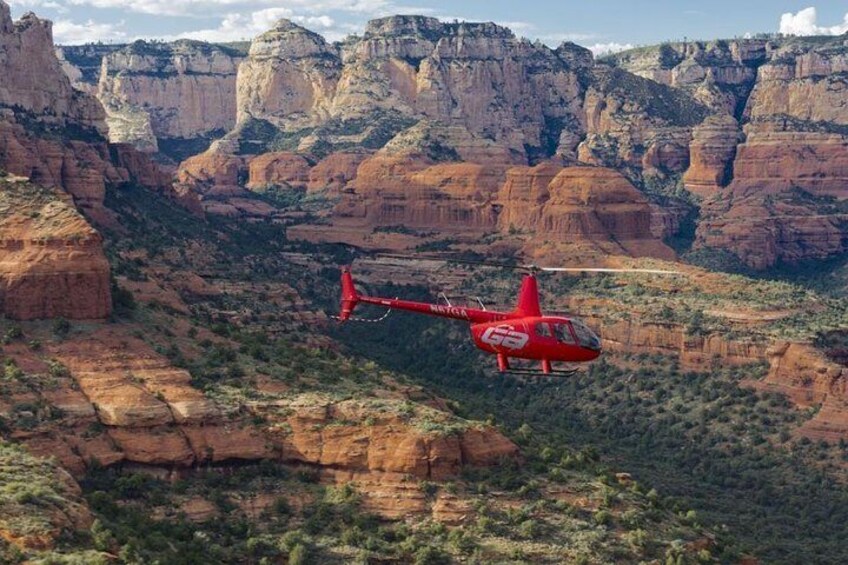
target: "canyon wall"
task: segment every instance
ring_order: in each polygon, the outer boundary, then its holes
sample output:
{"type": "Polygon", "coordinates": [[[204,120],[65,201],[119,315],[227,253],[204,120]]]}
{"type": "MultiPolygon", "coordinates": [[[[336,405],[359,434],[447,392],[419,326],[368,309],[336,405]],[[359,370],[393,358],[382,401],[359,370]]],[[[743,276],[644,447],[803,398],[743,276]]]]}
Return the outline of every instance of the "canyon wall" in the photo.
{"type": "MultiPolygon", "coordinates": [[[[639,189],[678,182],[703,201],[696,247],[727,249],[755,268],[833,256],[845,250],[844,181],[845,118],[841,103],[846,55],[842,37],[818,41],[790,38],[675,43],[624,52],[596,64],[587,51],[567,43],[554,50],[516,38],[508,29],[493,24],[445,23],[427,17],[399,16],[371,21],[363,35],[335,44],[285,19],[254,40],[248,51],[193,42],[162,44],[137,43],[116,49],[82,48],[66,61],[76,60],[81,83],[90,81],[97,55],[103,59],[97,90],[108,111],[111,135],[156,150],[161,139],[184,140],[232,130],[210,150],[206,163],[237,163],[238,172],[223,192],[249,197],[244,190],[278,184],[299,190],[331,185],[343,195],[357,191],[355,177],[367,155],[383,148],[427,157],[429,165],[458,161],[492,168],[473,175],[482,196],[510,165],[531,165],[551,157],[621,170],[639,189]],[[311,181],[307,178],[318,161],[325,164],[311,181]],[[251,163],[254,155],[281,154],[251,163]]],[[[450,209],[451,200],[417,206],[442,210],[426,214],[435,230],[464,217],[480,227],[499,223],[490,212],[450,209]]],[[[675,213],[659,213],[655,233],[666,235],[678,224],[675,213]]],[[[219,201],[209,207],[228,213],[245,213],[219,201]]],[[[180,178],[193,187],[190,161],[180,178]]],[[[372,177],[374,164],[363,169],[372,177]]]]}
{"type": "Polygon", "coordinates": [[[88,222],[113,226],[114,214],[103,205],[107,188],[133,182],[188,207],[196,206],[196,198],[187,193],[178,193],[170,187],[170,178],[147,157],[126,144],[110,144],[105,140],[106,116],[99,102],[91,95],[73,88],[53,48],[51,23],[28,14],[13,23],[8,6],[0,0],[0,49],[4,79],[0,89],[0,181],[3,185],[3,208],[2,307],[0,313],[18,319],[54,317],[77,318],[106,318],[110,311],[109,267],[102,250],[101,237],[88,222]]]}
{"type": "Polygon", "coordinates": [[[185,147],[197,152],[206,149],[201,142],[221,135],[235,126],[236,106],[236,77],[238,66],[244,54],[236,48],[188,40],[180,40],[172,43],[136,42],[103,56],[96,94],[106,110],[110,141],[130,143],[142,150],[172,154],[178,158],[186,156],[185,147]]]}
{"type": "MultiPolygon", "coordinates": [[[[467,231],[469,235],[509,230],[511,221],[498,218],[513,205],[499,196],[508,168],[549,160],[561,166],[578,162],[615,167],[625,159],[639,177],[643,167],[660,174],[685,171],[692,125],[706,112],[701,105],[671,88],[629,75],[642,89],[635,103],[621,102],[628,85],[623,71],[595,72],[590,52],[570,43],[555,49],[517,39],[508,29],[492,24],[448,24],[426,17],[398,16],[371,21],[362,36],[335,45],[286,19],[255,39],[238,72],[238,124],[205,153],[184,161],[177,175],[180,184],[200,194],[207,211],[231,215],[275,213],[264,206],[247,206],[248,190],[318,190],[329,187],[340,200],[329,220],[347,234],[352,229],[392,229],[398,225],[447,233],[467,231]],[[670,109],[666,116],[651,117],[651,99],[659,90],[670,109]],[[608,160],[599,147],[612,138],[617,156],[608,160]],[[673,117],[686,109],[695,112],[683,120],[673,117]],[[589,129],[593,138],[581,145],[589,129]],[[588,106],[594,120],[586,120],[588,106]]],[[[625,178],[586,167],[571,170],[572,182],[587,184],[603,178],[598,195],[556,198],[539,214],[539,226],[522,225],[528,231],[538,230],[538,240],[593,242],[616,252],[673,256],[651,232],[647,201],[625,178]],[[607,188],[616,183],[627,188],[606,202],[607,188]]]]}
{"type": "Polygon", "coordinates": [[[692,163],[682,180],[685,187],[703,200],[696,247],[730,250],[751,268],[762,269],[778,264],[833,257],[845,251],[848,231],[845,203],[847,199],[845,155],[848,148],[848,114],[844,106],[848,52],[844,37],[812,38],[787,37],[726,42],[670,44],[627,52],[613,57],[611,61],[625,69],[690,93],[713,109],[717,114],[695,129],[690,149],[692,163]]]}
{"type": "Polygon", "coordinates": [[[36,184],[60,187],[73,196],[75,203],[89,215],[103,220],[108,214],[102,206],[106,185],[134,181],[171,196],[169,177],[143,156],[134,154],[131,148],[121,144],[109,144],[104,137],[107,131],[106,114],[96,98],[73,87],[53,47],[51,22],[39,19],[31,13],[12,23],[7,5],[0,0],[0,49],[4,54],[3,66],[4,80],[0,90],[0,170],[27,178],[36,184]]]}
{"type": "Polygon", "coordinates": [[[580,77],[593,64],[590,52],[569,43],[554,50],[516,38],[508,29],[492,24],[463,23],[449,24],[421,16],[397,16],[370,21],[363,35],[340,44],[328,44],[323,38],[285,19],[255,39],[240,71],[238,83],[239,128],[232,134],[242,140],[242,153],[264,152],[268,148],[320,152],[356,145],[368,149],[378,149],[399,132],[426,118],[486,139],[521,160],[535,156],[551,155],[559,149],[572,154],[583,127],[581,104],[583,88],[580,77]]]}
{"type": "MultiPolygon", "coordinates": [[[[445,230],[466,221],[477,230],[501,225],[494,196],[508,168],[552,162],[567,166],[579,162],[617,170],[649,198],[654,209],[653,233],[660,237],[674,236],[686,214],[701,209],[694,247],[729,251],[758,270],[782,263],[833,257],[846,249],[844,149],[846,145],[844,98],[846,49],[842,37],[812,39],[780,37],[668,44],[631,50],[595,62],[589,52],[568,42],[555,49],[517,38],[509,29],[490,23],[446,23],[422,16],[394,16],[371,21],[363,34],[335,44],[286,19],[253,40],[249,48],[185,42],[170,44],[137,43],[115,49],[63,51],[89,90],[94,58],[103,58],[96,92],[107,109],[111,136],[185,160],[178,175],[182,190],[198,193],[207,211],[232,215],[274,215],[274,206],[251,201],[250,190],[285,189],[317,191],[330,187],[342,222],[362,212],[361,191],[377,175],[392,177],[399,168],[428,169],[429,182],[452,182],[438,177],[449,163],[467,163],[448,174],[477,195],[470,199],[442,196],[451,190],[422,190],[420,180],[402,199],[422,198],[413,224],[422,229],[445,230]],[[380,151],[407,155],[405,163],[381,164],[380,151]],[[229,130],[201,156],[211,138],[229,130]],[[367,178],[356,182],[361,167],[367,178]]],[[[368,217],[372,228],[392,228],[372,213],[382,206],[386,222],[394,222],[392,201],[375,202],[399,191],[371,190],[368,217]]]]}
{"type": "Polygon", "coordinates": [[[689,147],[693,129],[707,117],[709,110],[686,93],[638,76],[617,68],[610,68],[600,65],[594,70],[592,81],[584,101],[587,124],[586,138],[579,145],[579,159],[584,162],[617,168],[628,172],[631,178],[639,178],[641,174],[654,177],[663,177],[682,174],[690,164],[689,147]]]}
{"type": "Polygon", "coordinates": [[[665,43],[661,45],[631,50],[608,57],[612,64],[644,78],[685,91],[715,111],[740,117],[757,78],[758,67],[766,61],[775,45],[767,40],[747,40],[665,43]]]}
{"type": "Polygon", "coordinates": [[[66,77],[54,52],[52,37],[52,22],[40,19],[30,12],[17,21],[12,22],[9,6],[4,2],[0,2],[0,50],[3,54],[2,60],[4,79],[0,87],[0,111],[5,115],[15,111],[40,116],[43,124],[55,127],[62,127],[72,123],[94,135],[105,133],[105,127],[103,110],[95,99],[75,91],[66,77]]]}

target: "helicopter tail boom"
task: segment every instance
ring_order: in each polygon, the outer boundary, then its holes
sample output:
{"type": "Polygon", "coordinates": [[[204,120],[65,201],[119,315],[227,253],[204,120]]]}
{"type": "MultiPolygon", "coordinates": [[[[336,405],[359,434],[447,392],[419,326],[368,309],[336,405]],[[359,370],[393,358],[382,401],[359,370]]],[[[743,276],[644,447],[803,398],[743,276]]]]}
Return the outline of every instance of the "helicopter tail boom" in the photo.
{"type": "Polygon", "coordinates": [[[341,307],[338,319],[342,322],[352,320],[352,314],[358,303],[367,304],[416,313],[459,320],[474,323],[484,323],[504,320],[510,317],[510,314],[458,306],[426,303],[403,300],[360,295],[355,288],[350,269],[346,267],[341,271],[341,307]]]}

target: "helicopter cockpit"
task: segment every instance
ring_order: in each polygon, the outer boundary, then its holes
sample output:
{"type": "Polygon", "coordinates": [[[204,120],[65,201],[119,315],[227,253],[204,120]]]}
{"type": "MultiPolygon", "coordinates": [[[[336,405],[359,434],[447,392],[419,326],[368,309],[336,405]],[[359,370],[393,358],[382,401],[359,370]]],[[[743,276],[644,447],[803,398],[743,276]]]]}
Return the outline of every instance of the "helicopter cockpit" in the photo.
{"type": "Polygon", "coordinates": [[[562,320],[546,322],[540,322],[536,324],[536,334],[543,337],[551,338],[555,338],[558,343],[574,346],[575,345],[595,351],[601,351],[601,341],[583,322],[577,319],[562,319],[562,320]]]}
{"type": "Polygon", "coordinates": [[[571,322],[572,327],[580,345],[585,348],[595,351],[601,351],[601,339],[593,332],[579,319],[572,319],[571,322]]]}

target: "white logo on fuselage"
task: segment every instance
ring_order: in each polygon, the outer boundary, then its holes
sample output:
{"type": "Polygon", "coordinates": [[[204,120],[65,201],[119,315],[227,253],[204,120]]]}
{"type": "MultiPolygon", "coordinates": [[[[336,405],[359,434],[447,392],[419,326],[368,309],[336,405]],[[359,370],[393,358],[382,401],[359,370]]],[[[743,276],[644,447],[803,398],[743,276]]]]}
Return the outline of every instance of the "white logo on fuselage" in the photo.
{"type": "Polygon", "coordinates": [[[529,340],[529,335],[525,333],[516,331],[509,327],[490,327],[485,331],[481,337],[482,342],[494,347],[500,346],[512,350],[519,350],[523,348],[529,340]]]}

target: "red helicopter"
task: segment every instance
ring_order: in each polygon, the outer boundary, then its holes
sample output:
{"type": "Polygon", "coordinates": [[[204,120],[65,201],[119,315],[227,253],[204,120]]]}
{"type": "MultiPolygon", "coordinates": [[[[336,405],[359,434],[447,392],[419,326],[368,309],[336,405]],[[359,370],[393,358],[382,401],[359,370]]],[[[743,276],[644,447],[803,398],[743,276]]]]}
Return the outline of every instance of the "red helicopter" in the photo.
{"type": "Polygon", "coordinates": [[[542,375],[571,375],[577,370],[553,371],[552,362],[578,363],[594,360],[602,353],[601,339],[577,317],[544,316],[540,308],[536,272],[589,272],[602,273],[633,272],[668,275],[679,273],[672,271],[645,269],[565,268],[527,266],[517,268],[528,271],[522,283],[516,308],[509,312],[487,311],[481,302],[481,309],[443,304],[435,304],[360,295],[356,290],[349,267],[341,268],[341,308],[339,320],[343,322],[350,320],[355,307],[360,303],[469,322],[474,344],[483,351],[497,355],[499,372],[538,374],[535,371],[510,368],[510,358],[540,361],[542,375]]]}

